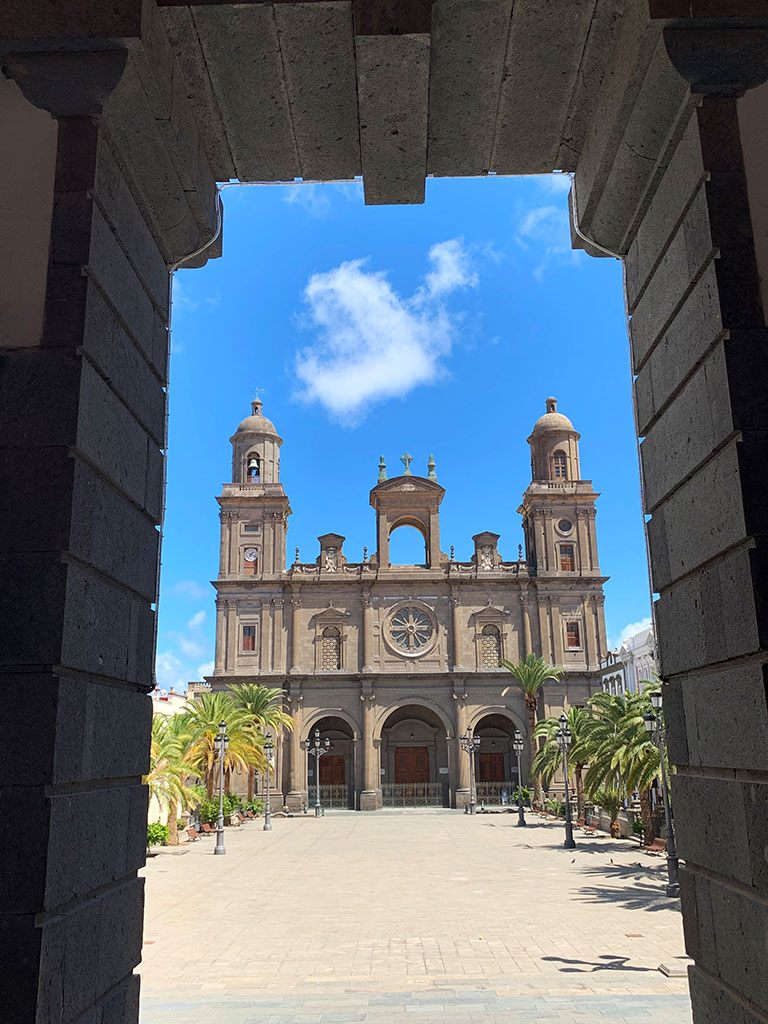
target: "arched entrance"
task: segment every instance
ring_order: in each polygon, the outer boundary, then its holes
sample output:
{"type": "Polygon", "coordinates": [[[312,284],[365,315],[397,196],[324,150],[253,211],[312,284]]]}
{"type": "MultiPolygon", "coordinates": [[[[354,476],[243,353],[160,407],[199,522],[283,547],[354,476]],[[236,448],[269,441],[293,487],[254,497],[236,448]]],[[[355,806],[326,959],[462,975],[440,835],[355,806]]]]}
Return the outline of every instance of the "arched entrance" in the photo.
{"type": "MultiPolygon", "coordinates": [[[[356,749],[352,727],[342,717],[328,716],[313,722],[307,733],[307,738],[314,741],[315,729],[319,729],[321,741],[330,740],[330,746],[327,752],[321,756],[319,766],[320,804],[327,809],[355,809],[356,749]]],[[[307,781],[308,801],[311,807],[315,802],[317,782],[315,756],[307,754],[307,781]]]]}
{"type": "Polygon", "coordinates": [[[406,705],[395,710],[387,716],[382,727],[380,752],[382,807],[448,807],[449,803],[448,751],[445,726],[435,711],[419,705],[406,705]]]}
{"type": "Polygon", "coordinates": [[[480,718],[474,729],[474,734],[482,740],[476,755],[476,798],[478,805],[483,803],[487,806],[504,806],[513,803],[513,794],[517,789],[519,782],[516,756],[512,746],[512,742],[516,726],[513,720],[502,714],[492,713],[480,718]]]}

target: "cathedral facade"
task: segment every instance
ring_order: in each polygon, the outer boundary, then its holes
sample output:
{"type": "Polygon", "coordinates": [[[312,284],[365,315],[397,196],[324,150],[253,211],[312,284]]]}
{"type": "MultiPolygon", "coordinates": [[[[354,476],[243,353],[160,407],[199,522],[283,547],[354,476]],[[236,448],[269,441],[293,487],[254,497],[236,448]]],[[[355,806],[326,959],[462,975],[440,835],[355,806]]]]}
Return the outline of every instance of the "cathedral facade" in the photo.
{"type": "MultiPolygon", "coordinates": [[[[283,688],[296,728],[279,740],[272,801],[297,811],[315,798],[316,766],[303,741],[319,732],[332,745],[320,761],[319,783],[324,804],[361,810],[422,804],[461,807],[469,800],[470,765],[459,739],[470,728],[481,741],[475,760],[478,802],[504,803],[518,782],[511,742],[516,729],[529,738],[523,694],[499,660],[516,660],[532,652],[566,669],[561,681],[547,683],[539,694],[539,715],[555,715],[599,689],[601,660],[606,654],[602,577],[599,568],[595,519],[596,491],[581,475],[578,433],[551,397],[529,438],[532,476],[519,508],[524,538],[516,559],[507,560],[499,550],[499,533],[481,532],[472,537],[474,552],[468,562],[440,549],[440,507],[445,496],[430,456],[426,476],[415,475],[406,452],[401,475],[389,479],[383,459],[370,498],[376,521],[375,549],[360,562],[347,561],[342,534],[322,534],[314,562],[287,561],[287,527],[291,508],[280,479],[281,439],[258,399],[233,436],[232,480],[220,496],[221,542],[217,597],[215,670],[208,682],[214,690],[247,681],[283,688]],[[390,565],[389,546],[393,532],[403,526],[415,527],[425,539],[425,565],[390,565]]],[[[526,752],[523,763],[523,784],[530,768],[526,752]]]]}

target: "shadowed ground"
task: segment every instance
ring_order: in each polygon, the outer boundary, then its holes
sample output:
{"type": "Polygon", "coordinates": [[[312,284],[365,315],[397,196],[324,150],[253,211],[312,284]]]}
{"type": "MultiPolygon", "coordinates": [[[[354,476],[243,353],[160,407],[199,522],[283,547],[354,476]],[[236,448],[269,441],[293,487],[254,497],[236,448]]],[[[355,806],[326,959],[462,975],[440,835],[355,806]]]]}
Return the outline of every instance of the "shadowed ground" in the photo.
{"type": "Polygon", "coordinates": [[[146,865],[146,942],[144,950],[142,1024],[169,1024],[182,1019],[190,1024],[318,1024],[353,1021],[377,1024],[422,1021],[572,1022],[589,1020],[691,1024],[686,978],[665,978],[658,965],[685,965],[679,903],[664,897],[664,860],[641,855],[633,844],[584,836],[575,852],[562,849],[562,827],[532,818],[532,828],[515,828],[516,815],[467,815],[448,811],[364,814],[338,813],[319,818],[275,819],[272,833],[264,833],[259,822],[226,832],[227,856],[213,857],[213,839],[198,841],[182,856],[160,854],[146,865]]]}

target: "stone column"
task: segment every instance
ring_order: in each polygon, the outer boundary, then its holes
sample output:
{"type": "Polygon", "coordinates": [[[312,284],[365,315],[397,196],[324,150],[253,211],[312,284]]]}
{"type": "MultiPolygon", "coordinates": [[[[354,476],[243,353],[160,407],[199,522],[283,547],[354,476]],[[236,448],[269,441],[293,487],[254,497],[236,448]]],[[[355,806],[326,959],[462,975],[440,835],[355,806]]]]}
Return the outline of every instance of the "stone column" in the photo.
{"type": "MultiPolygon", "coordinates": [[[[2,1016],[19,1023],[109,1019],[124,1024],[137,1021],[139,979],[133,972],[141,956],[143,885],[136,872],[144,864],[148,757],[152,713],[158,554],[163,503],[169,282],[168,265],[204,242],[209,226],[193,227],[188,250],[175,248],[157,221],[168,224],[168,206],[177,204],[175,223],[186,226],[187,202],[169,180],[156,205],[147,202],[135,149],[115,128],[129,120],[155,175],[170,159],[143,91],[153,80],[155,61],[148,60],[142,86],[128,49],[142,59],[139,17],[96,5],[81,20],[100,40],[101,52],[66,53],[67,40],[57,40],[56,52],[38,53],[71,22],[70,11],[36,10],[32,44],[23,37],[32,10],[4,10],[3,74],[0,78],[0,112],[5,140],[0,188],[15,199],[3,222],[3,322],[0,326],[0,441],[6,499],[0,505],[3,701],[7,716],[34,724],[34,743],[24,729],[6,729],[0,777],[4,814],[18,825],[3,870],[0,922],[6,990],[2,1016]],[[151,209],[155,220],[151,231],[143,214],[151,209]]],[[[147,34],[154,36],[157,9],[145,4],[147,34]]]]}
{"type": "Polygon", "coordinates": [[[240,638],[238,634],[238,628],[239,624],[238,615],[238,602],[235,600],[227,600],[226,604],[227,610],[226,614],[227,620],[226,632],[227,636],[226,653],[224,664],[225,670],[231,672],[236,672],[237,668],[237,662],[240,650],[240,638]]]}
{"type": "Polygon", "coordinates": [[[537,509],[532,512],[533,524],[533,529],[536,539],[536,557],[537,569],[540,573],[546,571],[551,568],[548,558],[546,534],[544,524],[544,513],[542,509],[537,509]]]}
{"type": "Polygon", "coordinates": [[[372,661],[372,603],[370,589],[363,589],[362,600],[363,611],[362,620],[362,663],[361,670],[364,674],[373,672],[372,661]]]}
{"type": "Polygon", "coordinates": [[[523,656],[526,657],[533,651],[532,644],[529,603],[527,587],[523,586],[520,596],[522,627],[523,651],[523,656]]]}
{"type": "Polygon", "coordinates": [[[578,547],[578,556],[579,560],[578,569],[580,575],[589,575],[592,570],[591,555],[590,546],[588,536],[588,515],[586,510],[577,510],[576,516],[578,547]]]}
{"type": "Polygon", "coordinates": [[[297,674],[301,672],[300,664],[301,656],[300,615],[301,600],[299,595],[295,591],[291,597],[291,621],[290,644],[290,653],[289,662],[291,674],[297,674]]]}
{"type": "Polygon", "coordinates": [[[220,523],[220,557],[218,577],[222,578],[228,573],[229,569],[228,547],[229,543],[229,519],[227,513],[223,511],[219,513],[220,523]]]}
{"type": "Polygon", "coordinates": [[[460,737],[466,734],[468,723],[467,693],[463,691],[454,694],[456,710],[456,735],[454,740],[456,773],[456,808],[462,808],[467,806],[470,800],[470,772],[469,755],[461,748],[460,737]]]}
{"type": "Polygon", "coordinates": [[[451,623],[452,629],[453,671],[463,671],[462,658],[462,627],[460,607],[460,599],[458,589],[453,589],[451,595],[451,623]]]}
{"type": "Polygon", "coordinates": [[[546,546],[547,558],[547,567],[549,571],[560,571],[560,564],[556,547],[555,540],[553,520],[553,510],[547,507],[543,514],[542,528],[544,533],[546,546]]]}
{"type": "Polygon", "coordinates": [[[375,694],[371,692],[365,692],[361,695],[363,726],[363,765],[364,787],[360,797],[360,811],[377,810],[381,805],[381,783],[379,759],[379,749],[374,740],[375,714],[375,694]]]}
{"type": "Polygon", "coordinates": [[[227,575],[232,576],[238,576],[243,574],[244,567],[241,558],[239,528],[239,514],[235,511],[227,511],[225,514],[227,522],[227,530],[228,546],[227,550],[228,556],[227,575]]]}
{"type": "Polygon", "coordinates": [[[278,597],[274,602],[274,607],[273,664],[276,672],[281,673],[284,671],[284,641],[283,618],[284,599],[278,597]]]}
{"type": "Polygon", "coordinates": [[[560,598],[547,595],[547,615],[550,627],[552,639],[553,657],[553,663],[558,666],[562,666],[564,650],[563,647],[563,625],[560,607],[560,598]]]}
{"type": "Polygon", "coordinates": [[[260,668],[263,674],[272,672],[272,623],[271,600],[261,600],[260,658],[260,668]]]}
{"type": "Polygon", "coordinates": [[[264,574],[271,574],[274,570],[273,548],[274,542],[274,525],[273,514],[269,512],[265,512],[263,516],[263,534],[262,547],[264,564],[263,568],[264,574]]]}
{"type": "Polygon", "coordinates": [[[220,671],[224,669],[226,662],[226,635],[227,621],[226,602],[220,598],[216,600],[216,629],[215,652],[215,670],[220,671]]]}
{"type": "Polygon", "coordinates": [[[289,735],[289,785],[290,789],[286,797],[286,803],[290,811],[294,813],[301,811],[307,800],[304,766],[304,753],[301,743],[301,739],[303,724],[303,696],[292,692],[289,701],[289,710],[294,722],[294,729],[289,735]]]}

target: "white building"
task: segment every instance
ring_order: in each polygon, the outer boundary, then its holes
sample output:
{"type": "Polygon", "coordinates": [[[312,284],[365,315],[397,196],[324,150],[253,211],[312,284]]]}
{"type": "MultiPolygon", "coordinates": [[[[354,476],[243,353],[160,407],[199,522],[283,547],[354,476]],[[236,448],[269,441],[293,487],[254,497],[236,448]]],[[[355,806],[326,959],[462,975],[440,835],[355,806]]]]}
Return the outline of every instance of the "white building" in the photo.
{"type": "Polygon", "coordinates": [[[656,659],[657,647],[654,631],[652,626],[629,637],[618,650],[610,651],[603,663],[601,683],[603,691],[618,694],[629,692],[638,692],[642,681],[653,680],[658,668],[656,659]]]}

